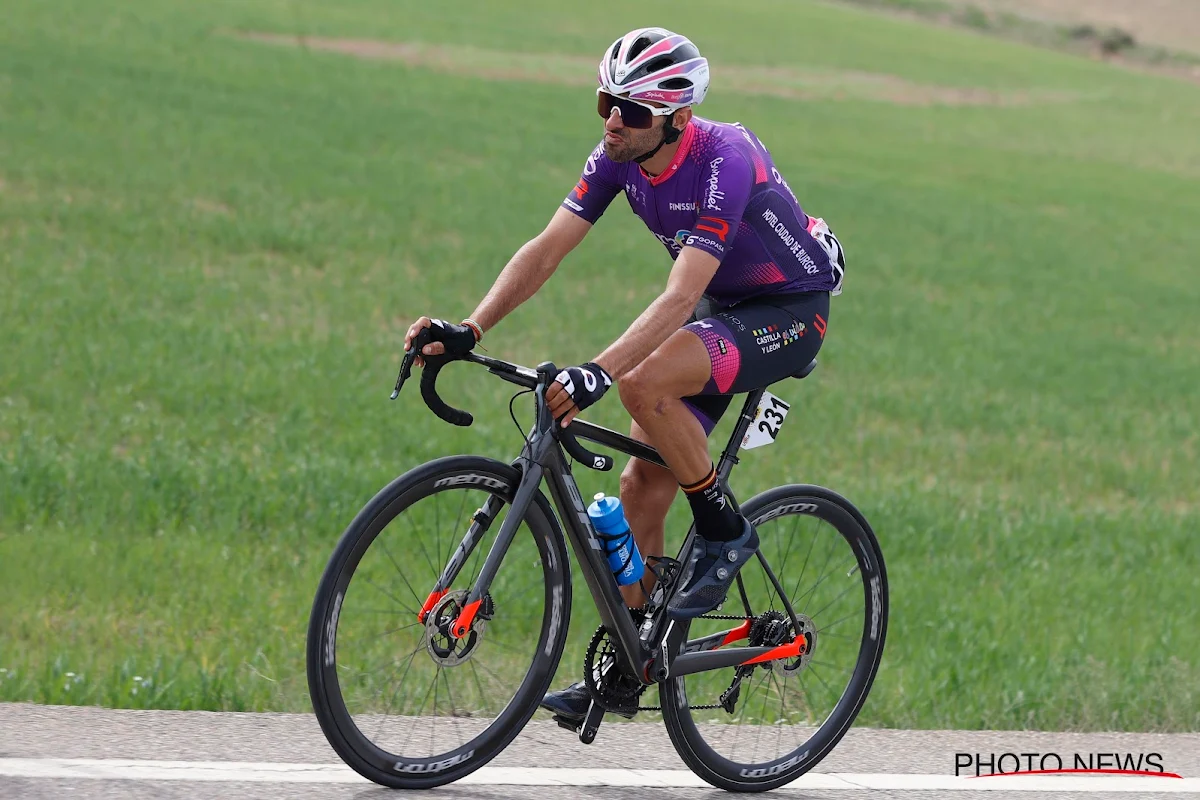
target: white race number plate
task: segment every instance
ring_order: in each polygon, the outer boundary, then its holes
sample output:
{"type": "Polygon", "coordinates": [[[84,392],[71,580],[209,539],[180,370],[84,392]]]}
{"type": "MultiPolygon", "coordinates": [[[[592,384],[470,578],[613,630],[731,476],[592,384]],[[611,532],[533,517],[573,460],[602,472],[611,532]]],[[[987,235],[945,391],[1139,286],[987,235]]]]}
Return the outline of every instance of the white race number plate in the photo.
{"type": "Polygon", "coordinates": [[[789,404],[768,392],[764,392],[756,410],[755,418],[743,439],[741,449],[750,449],[774,443],[786,416],[790,408],[789,404]]]}

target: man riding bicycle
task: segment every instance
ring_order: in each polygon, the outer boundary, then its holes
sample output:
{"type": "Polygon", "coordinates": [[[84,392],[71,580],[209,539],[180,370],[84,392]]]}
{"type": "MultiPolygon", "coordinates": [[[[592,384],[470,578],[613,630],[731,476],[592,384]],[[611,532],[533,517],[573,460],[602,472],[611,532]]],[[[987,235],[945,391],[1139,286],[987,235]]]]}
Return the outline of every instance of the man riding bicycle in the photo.
{"type": "MultiPolygon", "coordinates": [[[[718,123],[694,115],[691,107],[703,101],[709,85],[709,64],[688,38],[660,28],[642,28],[624,35],[606,51],[599,65],[598,111],[605,120],[605,137],[586,160],[581,177],[543,231],[517,251],[473,313],[460,326],[422,316],[406,333],[405,349],[423,327],[432,326],[433,341],[423,354],[465,354],[495,325],[537,291],[588,232],[618,192],[624,191],[630,206],[668,250],[674,262],[664,290],[616,341],[590,362],[563,370],[545,394],[551,410],[564,427],[616,383],[621,401],[633,419],[630,436],[656,447],[670,470],[633,458],[622,472],[619,492],[641,553],[664,553],[664,522],[677,490],[682,488],[694,513],[697,538],[691,554],[692,573],[668,606],[670,616],[686,620],[711,611],[722,602],[740,567],[757,551],[755,528],[725,500],[706,441],[734,394],[760,388],[791,375],[814,358],[827,332],[830,296],[840,293],[845,260],[839,243],[823,220],[805,214],[762,142],[740,123],[718,123]]],[[[542,705],[567,719],[582,719],[592,698],[583,682],[546,696],[542,705]]],[[[647,601],[641,585],[621,587],[626,604],[637,609],[647,601]]]]}

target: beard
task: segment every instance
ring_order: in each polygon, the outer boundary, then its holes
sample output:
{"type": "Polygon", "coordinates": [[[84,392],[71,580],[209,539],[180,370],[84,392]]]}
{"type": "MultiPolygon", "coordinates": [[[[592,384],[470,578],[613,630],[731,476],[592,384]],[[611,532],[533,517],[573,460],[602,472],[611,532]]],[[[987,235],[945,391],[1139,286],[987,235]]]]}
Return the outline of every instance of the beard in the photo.
{"type": "Polygon", "coordinates": [[[623,141],[619,144],[614,144],[604,140],[605,155],[614,162],[619,163],[627,162],[653,149],[661,139],[662,133],[661,128],[655,127],[650,129],[640,130],[626,128],[614,135],[620,136],[623,141]]]}

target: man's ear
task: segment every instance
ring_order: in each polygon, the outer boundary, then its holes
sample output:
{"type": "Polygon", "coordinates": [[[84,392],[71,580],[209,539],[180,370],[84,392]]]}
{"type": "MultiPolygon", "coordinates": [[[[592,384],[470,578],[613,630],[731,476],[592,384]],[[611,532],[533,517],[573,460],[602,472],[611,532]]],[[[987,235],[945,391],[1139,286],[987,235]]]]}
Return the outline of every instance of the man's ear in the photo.
{"type": "Polygon", "coordinates": [[[693,113],[691,107],[686,107],[676,111],[672,118],[672,126],[680,131],[685,127],[692,117],[693,113]]]}

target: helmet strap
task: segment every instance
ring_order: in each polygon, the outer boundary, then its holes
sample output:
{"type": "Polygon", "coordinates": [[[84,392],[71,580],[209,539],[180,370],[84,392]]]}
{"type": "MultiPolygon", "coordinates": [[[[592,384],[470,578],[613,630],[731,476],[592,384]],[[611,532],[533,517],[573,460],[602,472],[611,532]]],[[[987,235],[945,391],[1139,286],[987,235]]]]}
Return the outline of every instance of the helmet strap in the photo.
{"type": "Polygon", "coordinates": [[[675,128],[672,124],[674,114],[672,114],[670,119],[666,121],[663,127],[663,136],[661,141],[654,148],[643,154],[632,159],[637,163],[640,164],[653,157],[664,145],[671,144],[677,141],[682,134],[681,130],[675,128]]]}

